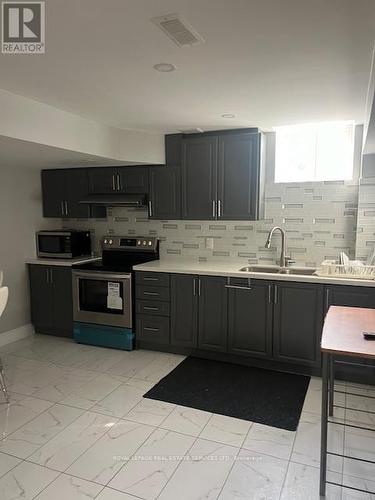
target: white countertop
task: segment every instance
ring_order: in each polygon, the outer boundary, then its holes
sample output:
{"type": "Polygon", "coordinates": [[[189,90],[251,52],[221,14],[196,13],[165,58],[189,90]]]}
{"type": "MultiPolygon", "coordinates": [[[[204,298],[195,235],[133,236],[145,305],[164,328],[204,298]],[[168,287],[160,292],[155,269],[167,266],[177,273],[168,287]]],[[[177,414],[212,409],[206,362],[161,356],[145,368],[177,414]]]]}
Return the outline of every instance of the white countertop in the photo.
{"type": "Polygon", "coordinates": [[[82,258],[70,259],[59,259],[35,258],[27,260],[25,264],[36,264],[54,266],[63,266],[70,267],[74,265],[74,264],[90,262],[100,260],[100,257],[80,257],[82,258]]]}
{"type": "Polygon", "coordinates": [[[133,270],[137,271],[158,272],[220,276],[229,277],[235,277],[259,279],[274,281],[285,281],[347,285],[375,287],[375,280],[322,277],[314,275],[300,275],[286,274],[250,272],[240,272],[239,269],[248,265],[244,262],[232,261],[203,262],[181,259],[161,259],[163,260],[153,261],[133,266],[133,270]]]}

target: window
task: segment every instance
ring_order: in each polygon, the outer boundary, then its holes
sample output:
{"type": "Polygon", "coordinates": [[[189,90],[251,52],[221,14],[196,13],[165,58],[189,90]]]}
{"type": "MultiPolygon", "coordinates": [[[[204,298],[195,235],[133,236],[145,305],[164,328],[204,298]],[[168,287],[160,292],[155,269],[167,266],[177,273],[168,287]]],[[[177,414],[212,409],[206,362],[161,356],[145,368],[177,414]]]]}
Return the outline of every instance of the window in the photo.
{"type": "Polygon", "coordinates": [[[276,127],[276,146],[275,183],[288,182],[299,182],[341,180],[349,180],[353,178],[354,125],[353,121],[332,122],[276,127]]]}

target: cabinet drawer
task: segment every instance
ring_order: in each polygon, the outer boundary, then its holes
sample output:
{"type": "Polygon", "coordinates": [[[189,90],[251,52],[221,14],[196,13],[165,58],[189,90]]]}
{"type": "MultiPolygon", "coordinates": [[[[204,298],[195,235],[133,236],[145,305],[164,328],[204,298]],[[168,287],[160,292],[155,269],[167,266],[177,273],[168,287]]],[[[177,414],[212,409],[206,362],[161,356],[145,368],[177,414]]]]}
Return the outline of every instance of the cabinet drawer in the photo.
{"type": "Polygon", "coordinates": [[[154,300],[169,301],[170,297],[170,291],[168,287],[146,286],[136,286],[136,298],[146,300],[154,300]]]}
{"type": "Polygon", "coordinates": [[[166,316],[170,315],[170,302],[153,301],[139,300],[136,303],[136,310],[137,314],[157,315],[166,316]]]}
{"type": "Polygon", "coordinates": [[[170,286],[170,277],[168,273],[140,272],[136,272],[136,284],[148,286],[148,285],[155,286],[170,286]]]}
{"type": "Polygon", "coordinates": [[[160,316],[138,315],[136,323],[136,336],[137,340],[141,340],[150,342],[157,343],[169,344],[170,340],[170,322],[169,318],[160,316]]]}

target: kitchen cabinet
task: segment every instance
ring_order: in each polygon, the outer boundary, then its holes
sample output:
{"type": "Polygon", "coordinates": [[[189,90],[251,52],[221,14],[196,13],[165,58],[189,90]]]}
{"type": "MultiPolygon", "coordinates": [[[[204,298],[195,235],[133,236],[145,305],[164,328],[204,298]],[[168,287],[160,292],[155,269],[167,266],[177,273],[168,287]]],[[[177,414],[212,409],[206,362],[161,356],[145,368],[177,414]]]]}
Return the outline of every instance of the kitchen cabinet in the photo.
{"type": "Polygon", "coordinates": [[[73,324],[72,285],[72,273],[70,267],[56,266],[48,266],[36,264],[34,265],[29,265],[29,272],[31,303],[31,319],[37,333],[41,333],[68,337],[72,336],[73,324]]]}
{"type": "Polygon", "coordinates": [[[182,141],[182,219],[211,220],[256,220],[263,216],[264,173],[261,156],[261,134],[255,129],[249,129],[250,132],[242,131],[237,133],[233,131],[227,131],[197,135],[185,136],[182,141]]]}
{"type": "Polygon", "coordinates": [[[43,216],[53,218],[85,218],[94,217],[98,218],[106,216],[106,211],[104,207],[92,207],[79,203],[83,198],[87,196],[89,190],[88,177],[88,171],[85,169],[68,169],[42,170],[41,176],[42,186],[43,216]]]}
{"type": "Polygon", "coordinates": [[[181,166],[166,166],[156,166],[150,168],[149,177],[149,218],[159,220],[177,220],[181,219],[181,166]]]}
{"type": "Polygon", "coordinates": [[[148,193],[148,167],[143,167],[134,166],[130,167],[101,167],[89,169],[89,192],[93,194],[120,193],[133,194],[148,193]]]}
{"type": "Polygon", "coordinates": [[[182,149],[182,219],[212,220],[216,218],[217,211],[216,198],[217,166],[217,147],[218,141],[217,137],[206,136],[186,139],[183,140],[182,149]]]}
{"type": "Polygon", "coordinates": [[[181,166],[182,156],[182,151],[181,147],[183,134],[171,134],[165,135],[165,164],[168,166],[181,166]]]}
{"type": "Polygon", "coordinates": [[[227,352],[227,291],[225,287],[226,279],[222,277],[198,276],[198,306],[199,310],[198,339],[198,348],[213,351],[227,352]]]}
{"type": "Polygon", "coordinates": [[[198,276],[194,275],[174,274],[171,277],[171,345],[175,346],[188,347],[192,348],[197,347],[198,331],[198,276]]]}
{"type": "Polygon", "coordinates": [[[325,286],[325,311],[326,313],[331,305],[352,307],[375,308],[375,289],[370,287],[361,287],[341,285],[331,285],[329,286],[325,286]]]}
{"type": "Polygon", "coordinates": [[[228,350],[230,353],[248,356],[263,357],[272,357],[272,314],[273,308],[272,299],[273,287],[272,283],[260,280],[249,280],[245,278],[231,278],[227,288],[228,292],[228,350]]]}
{"type": "Polygon", "coordinates": [[[277,360],[307,365],[320,366],[320,354],[319,345],[323,322],[323,286],[317,284],[285,282],[274,282],[274,314],[273,321],[274,325],[273,338],[273,357],[277,360]]]}
{"type": "Polygon", "coordinates": [[[260,188],[260,170],[258,167],[260,164],[260,134],[256,133],[242,134],[226,135],[219,137],[218,148],[218,190],[217,194],[218,212],[218,218],[225,220],[256,220],[258,215],[259,205],[257,202],[258,198],[258,192],[260,188]]]}

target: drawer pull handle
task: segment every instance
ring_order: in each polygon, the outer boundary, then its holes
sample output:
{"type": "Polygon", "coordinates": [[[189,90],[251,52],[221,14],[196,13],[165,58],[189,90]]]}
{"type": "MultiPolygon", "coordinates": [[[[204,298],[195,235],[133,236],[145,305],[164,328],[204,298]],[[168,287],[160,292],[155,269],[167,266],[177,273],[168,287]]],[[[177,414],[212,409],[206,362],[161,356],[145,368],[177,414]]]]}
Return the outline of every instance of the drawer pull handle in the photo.
{"type": "Polygon", "coordinates": [[[246,290],[252,290],[252,287],[241,286],[229,285],[225,285],[225,288],[233,289],[246,290]]]}
{"type": "Polygon", "coordinates": [[[158,307],[144,306],[144,308],[143,306],[144,310],[157,311],[159,311],[159,308],[158,307]]]}
{"type": "Polygon", "coordinates": [[[143,292],[145,296],[146,295],[157,296],[160,294],[157,292],[151,292],[145,291],[143,292]]]}
{"type": "Polygon", "coordinates": [[[160,278],[145,277],[142,279],[145,281],[158,281],[159,279],[160,278]]]}
{"type": "Polygon", "coordinates": [[[144,327],[144,330],[148,331],[157,332],[160,330],[158,328],[144,327]]]}

